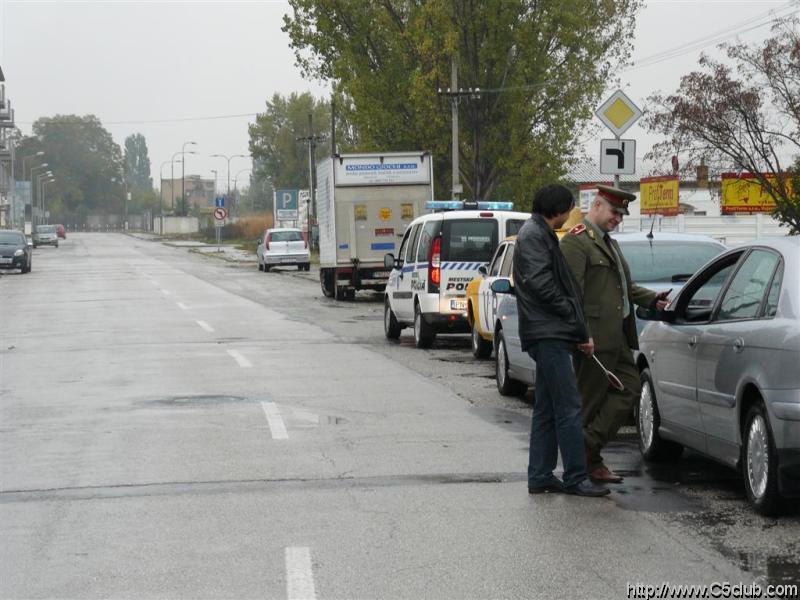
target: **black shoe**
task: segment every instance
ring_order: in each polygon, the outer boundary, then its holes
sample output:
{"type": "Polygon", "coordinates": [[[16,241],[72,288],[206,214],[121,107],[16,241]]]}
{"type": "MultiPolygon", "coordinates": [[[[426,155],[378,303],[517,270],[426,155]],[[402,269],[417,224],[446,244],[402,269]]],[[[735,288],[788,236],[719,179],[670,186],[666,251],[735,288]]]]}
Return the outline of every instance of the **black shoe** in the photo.
{"type": "Polygon", "coordinates": [[[542,486],[528,486],[528,494],[559,493],[563,493],[565,489],[564,485],[559,479],[554,477],[550,482],[542,486]]]}
{"type": "Polygon", "coordinates": [[[563,488],[565,493],[585,497],[599,497],[607,495],[611,492],[609,489],[588,480],[584,480],[577,484],[563,488]]]}

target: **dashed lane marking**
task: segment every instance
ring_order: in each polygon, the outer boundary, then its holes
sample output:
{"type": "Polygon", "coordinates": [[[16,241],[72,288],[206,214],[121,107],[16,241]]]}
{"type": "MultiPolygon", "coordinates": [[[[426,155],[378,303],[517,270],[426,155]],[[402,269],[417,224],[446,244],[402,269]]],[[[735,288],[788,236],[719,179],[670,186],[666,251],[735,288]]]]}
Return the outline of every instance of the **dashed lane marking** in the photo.
{"type": "Polygon", "coordinates": [[[229,349],[227,352],[230,356],[236,360],[240,367],[245,368],[249,368],[253,366],[252,364],[246,357],[236,350],[229,349]]]}
{"type": "Polygon", "coordinates": [[[285,552],[287,596],[288,600],[315,600],[316,596],[311,559],[310,548],[306,547],[286,547],[285,552]]]}
{"type": "Polygon", "coordinates": [[[177,306],[183,310],[188,310],[189,307],[185,304],[181,302],[177,302],[177,306]]]}
{"type": "Polygon", "coordinates": [[[162,288],[161,291],[164,295],[169,295],[172,293],[162,288]]]}
{"type": "Polygon", "coordinates": [[[279,413],[276,405],[272,402],[261,402],[264,412],[268,422],[273,439],[279,440],[288,439],[288,434],[283,419],[279,413]]]}
{"type": "Polygon", "coordinates": [[[207,332],[213,332],[215,331],[207,322],[199,320],[197,320],[196,323],[207,332]]]}

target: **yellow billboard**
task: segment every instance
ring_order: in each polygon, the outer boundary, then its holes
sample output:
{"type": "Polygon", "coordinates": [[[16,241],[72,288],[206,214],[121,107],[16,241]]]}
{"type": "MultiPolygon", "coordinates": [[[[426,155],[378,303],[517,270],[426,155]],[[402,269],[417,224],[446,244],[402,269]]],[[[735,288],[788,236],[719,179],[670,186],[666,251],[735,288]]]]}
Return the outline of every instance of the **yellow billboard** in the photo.
{"type": "MultiPolygon", "coordinates": [[[[746,173],[738,174],[732,173],[722,173],[721,178],[721,214],[773,212],[776,207],[775,201],[761,185],[754,174],[746,173]]],[[[775,175],[766,175],[767,180],[773,185],[777,185],[775,175]]]]}
{"type": "Polygon", "coordinates": [[[679,211],[679,181],[678,176],[660,176],[658,177],[648,177],[640,179],[640,211],[642,215],[660,214],[666,216],[676,216],[679,211]]]}

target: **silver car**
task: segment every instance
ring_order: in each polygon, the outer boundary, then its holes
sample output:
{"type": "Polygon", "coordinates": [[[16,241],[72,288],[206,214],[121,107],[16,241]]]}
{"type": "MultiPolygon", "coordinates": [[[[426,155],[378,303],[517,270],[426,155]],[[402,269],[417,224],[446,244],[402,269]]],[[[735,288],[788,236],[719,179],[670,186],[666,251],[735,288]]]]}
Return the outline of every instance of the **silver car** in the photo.
{"type": "Polygon", "coordinates": [[[268,272],[273,266],[288,265],[296,266],[298,270],[308,271],[310,267],[310,254],[307,241],[302,230],[295,228],[272,228],[266,230],[257,240],[257,257],[259,271],[268,272]]]}
{"type": "MultiPolygon", "coordinates": [[[[681,288],[686,281],[699,268],[726,249],[724,245],[708,236],[687,234],[655,232],[651,237],[644,233],[635,233],[614,235],[630,268],[632,280],[638,284],[658,292],[669,290],[675,291],[681,288]]],[[[492,287],[495,292],[507,288],[511,291],[500,298],[496,311],[494,325],[494,339],[496,378],[498,390],[504,395],[520,395],[526,391],[528,385],[533,385],[535,376],[535,363],[526,352],[522,352],[518,329],[516,298],[513,294],[513,287],[500,283],[498,288],[492,287]]],[[[637,327],[640,331],[645,325],[637,319],[637,327]]]]}
{"type": "Polygon", "coordinates": [[[37,225],[34,229],[32,237],[32,240],[34,248],[43,245],[52,245],[56,247],[59,245],[57,233],[55,225],[37,225]]]}
{"type": "Polygon", "coordinates": [[[740,468],[749,502],[762,514],[779,513],[782,497],[800,496],[800,237],[758,240],[731,250],[711,261],[692,277],[663,312],[638,309],[639,318],[655,320],[641,332],[638,362],[643,386],[637,413],[640,446],[645,459],[654,460],[678,457],[684,445],[729,466],[740,468]]]}

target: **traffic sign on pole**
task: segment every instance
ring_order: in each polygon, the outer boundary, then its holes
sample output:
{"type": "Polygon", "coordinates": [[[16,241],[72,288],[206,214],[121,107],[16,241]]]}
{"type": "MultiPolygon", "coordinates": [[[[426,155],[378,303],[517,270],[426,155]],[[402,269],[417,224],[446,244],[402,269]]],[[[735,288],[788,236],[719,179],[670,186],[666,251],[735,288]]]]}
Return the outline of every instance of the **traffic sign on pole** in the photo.
{"type": "Polygon", "coordinates": [[[227,216],[227,210],[224,208],[216,208],[213,213],[214,218],[219,221],[220,221],[224,220],[227,216]]]}
{"type": "Polygon", "coordinates": [[[635,174],[636,141],[632,139],[602,139],[601,143],[600,172],[603,174],[618,175],[619,174],[635,174]]]}
{"type": "Polygon", "coordinates": [[[615,136],[619,137],[642,116],[642,111],[620,89],[612,94],[610,98],[599,107],[595,113],[598,118],[607,126],[615,136]]]}

